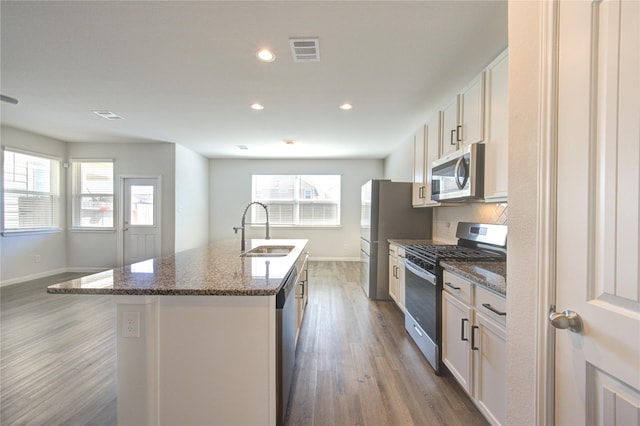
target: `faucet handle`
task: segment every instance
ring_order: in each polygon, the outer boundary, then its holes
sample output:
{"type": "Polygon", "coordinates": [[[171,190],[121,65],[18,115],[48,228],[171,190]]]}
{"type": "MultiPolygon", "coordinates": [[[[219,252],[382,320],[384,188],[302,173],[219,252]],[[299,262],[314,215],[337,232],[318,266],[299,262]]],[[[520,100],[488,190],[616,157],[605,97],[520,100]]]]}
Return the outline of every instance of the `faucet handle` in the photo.
{"type": "Polygon", "coordinates": [[[245,228],[243,227],[233,227],[234,233],[237,234],[238,230],[241,230],[245,228]]]}

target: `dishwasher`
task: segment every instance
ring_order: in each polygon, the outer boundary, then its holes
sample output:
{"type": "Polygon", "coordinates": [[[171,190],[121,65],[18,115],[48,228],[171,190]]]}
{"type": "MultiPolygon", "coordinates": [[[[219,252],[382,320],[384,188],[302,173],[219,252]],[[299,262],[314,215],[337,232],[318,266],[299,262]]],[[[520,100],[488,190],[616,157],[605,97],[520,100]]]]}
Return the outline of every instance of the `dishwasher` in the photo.
{"type": "Polygon", "coordinates": [[[297,317],[297,302],[295,289],[296,285],[296,269],[294,266],[285,279],[285,283],[276,296],[276,343],[277,407],[277,425],[283,424],[288,402],[295,364],[297,317]]]}

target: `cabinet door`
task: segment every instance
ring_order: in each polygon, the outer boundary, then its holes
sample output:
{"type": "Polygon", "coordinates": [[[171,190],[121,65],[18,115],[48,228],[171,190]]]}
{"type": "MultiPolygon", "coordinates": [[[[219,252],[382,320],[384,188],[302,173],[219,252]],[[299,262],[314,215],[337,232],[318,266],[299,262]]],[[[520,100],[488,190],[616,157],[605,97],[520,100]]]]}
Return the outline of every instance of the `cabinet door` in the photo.
{"type": "Polygon", "coordinates": [[[397,263],[397,292],[398,298],[397,302],[402,311],[405,312],[406,310],[405,305],[406,307],[405,286],[405,269],[404,265],[405,253],[404,248],[399,248],[398,252],[397,263]]]}
{"type": "Polygon", "coordinates": [[[506,332],[504,327],[497,324],[476,311],[475,317],[474,336],[473,358],[475,390],[474,394],[476,402],[487,418],[494,424],[506,424],[506,332]]]}
{"type": "Polygon", "coordinates": [[[449,153],[453,152],[458,149],[458,138],[457,134],[458,118],[458,95],[443,109],[442,114],[442,142],[440,152],[441,156],[444,156],[449,153]]]}
{"type": "Polygon", "coordinates": [[[469,338],[471,329],[471,310],[469,306],[459,301],[445,291],[443,292],[442,317],[442,356],[443,362],[459,383],[467,392],[471,394],[471,367],[470,344],[469,338]]]}
{"type": "Polygon", "coordinates": [[[397,288],[397,257],[390,254],[389,257],[389,294],[392,299],[398,304],[397,288]]]}
{"type": "Polygon", "coordinates": [[[485,155],[485,166],[484,188],[485,200],[498,201],[505,201],[508,195],[508,55],[505,50],[489,67],[486,72],[486,120],[485,155]]]}
{"type": "Polygon", "coordinates": [[[442,112],[437,112],[428,119],[425,129],[425,169],[424,173],[425,177],[425,188],[423,192],[425,206],[426,205],[438,206],[437,205],[441,204],[431,199],[432,171],[431,163],[439,158],[440,154],[442,122],[442,112]]]}
{"type": "Polygon", "coordinates": [[[484,141],[484,113],[485,73],[483,72],[467,86],[459,98],[460,107],[459,108],[460,113],[457,139],[459,143],[457,148],[461,148],[470,144],[484,141]]]}
{"type": "Polygon", "coordinates": [[[414,149],[413,184],[412,206],[423,206],[425,198],[424,196],[426,178],[425,171],[426,165],[425,134],[425,127],[423,124],[418,130],[414,136],[414,149]]]}

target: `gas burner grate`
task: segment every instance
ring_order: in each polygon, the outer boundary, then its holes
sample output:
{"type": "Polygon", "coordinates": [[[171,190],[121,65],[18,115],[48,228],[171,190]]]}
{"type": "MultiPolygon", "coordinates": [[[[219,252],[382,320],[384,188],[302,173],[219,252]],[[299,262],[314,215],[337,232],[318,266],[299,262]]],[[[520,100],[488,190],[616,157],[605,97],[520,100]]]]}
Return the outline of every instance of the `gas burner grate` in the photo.
{"type": "Polygon", "coordinates": [[[437,245],[415,244],[406,248],[408,258],[417,258],[435,265],[438,261],[446,259],[451,260],[476,261],[487,261],[504,260],[504,254],[497,252],[488,251],[465,247],[457,245],[437,245]]]}

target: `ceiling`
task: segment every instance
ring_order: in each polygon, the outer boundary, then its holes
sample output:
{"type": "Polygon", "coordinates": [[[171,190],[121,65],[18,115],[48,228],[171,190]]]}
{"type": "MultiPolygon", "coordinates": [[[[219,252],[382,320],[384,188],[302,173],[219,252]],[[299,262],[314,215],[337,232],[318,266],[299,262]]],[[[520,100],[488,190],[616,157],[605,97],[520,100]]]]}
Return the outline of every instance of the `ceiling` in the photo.
{"type": "Polygon", "coordinates": [[[1,1],[1,94],[20,100],[16,105],[0,101],[2,124],[71,142],[168,142],[181,144],[210,158],[384,158],[400,144],[406,142],[429,113],[472,78],[507,45],[507,1],[135,1],[1,1]],[[289,38],[318,37],[320,58],[319,62],[293,62],[289,38]],[[258,62],[255,51],[263,47],[272,48],[278,58],[272,63],[258,62]],[[124,119],[110,121],[91,113],[95,110],[111,111],[124,119]],[[353,103],[353,109],[345,112],[337,107],[344,102],[353,103]],[[258,101],[266,107],[256,112],[249,106],[258,101]]]}

